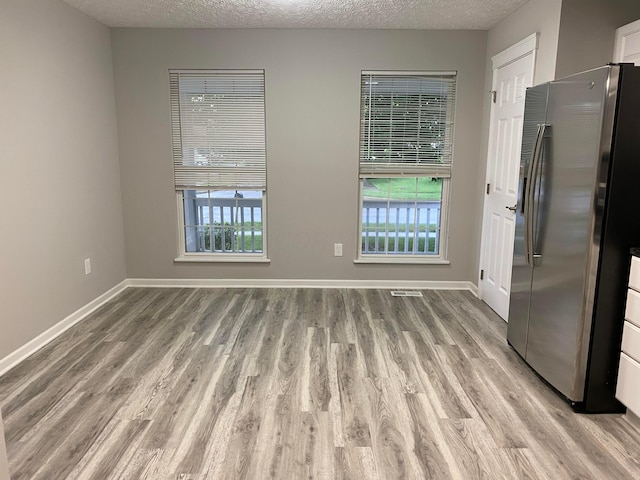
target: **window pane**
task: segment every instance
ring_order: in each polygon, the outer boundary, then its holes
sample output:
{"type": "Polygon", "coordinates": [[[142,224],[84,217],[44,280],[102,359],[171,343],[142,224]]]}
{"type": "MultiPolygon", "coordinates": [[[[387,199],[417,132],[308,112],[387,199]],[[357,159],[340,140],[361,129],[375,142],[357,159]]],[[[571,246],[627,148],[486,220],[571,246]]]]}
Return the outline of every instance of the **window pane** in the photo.
{"type": "Polygon", "coordinates": [[[200,252],[223,253],[263,253],[263,227],[262,223],[263,201],[263,192],[248,190],[238,191],[206,190],[202,191],[190,190],[185,190],[183,194],[185,237],[185,249],[187,253],[200,252]]]}
{"type": "Polygon", "coordinates": [[[362,191],[363,198],[362,215],[362,231],[361,248],[362,254],[430,255],[439,255],[439,241],[443,182],[448,179],[433,179],[429,177],[402,177],[398,178],[363,178],[362,191]]]}

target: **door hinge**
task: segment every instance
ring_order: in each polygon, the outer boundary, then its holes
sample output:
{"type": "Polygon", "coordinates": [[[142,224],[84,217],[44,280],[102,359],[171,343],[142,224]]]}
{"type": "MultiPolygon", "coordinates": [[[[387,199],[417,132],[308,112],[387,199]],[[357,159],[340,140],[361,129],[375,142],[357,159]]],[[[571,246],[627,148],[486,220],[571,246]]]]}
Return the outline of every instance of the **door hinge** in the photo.
{"type": "Polygon", "coordinates": [[[495,90],[490,91],[490,92],[492,96],[492,102],[495,104],[497,101],[497,91],[495,90]]]}
{"type": "Polygon", "coordinates": [[[490,183],[487,183],[486,188],[486,193],[487,195],[490,194],[490,183]]]}
{"type": "Polygon", "coordinates": [[[484,278],[484,271],[485,270],[481,269],[480,274],[480,280],[483,280],[484,278]]]}

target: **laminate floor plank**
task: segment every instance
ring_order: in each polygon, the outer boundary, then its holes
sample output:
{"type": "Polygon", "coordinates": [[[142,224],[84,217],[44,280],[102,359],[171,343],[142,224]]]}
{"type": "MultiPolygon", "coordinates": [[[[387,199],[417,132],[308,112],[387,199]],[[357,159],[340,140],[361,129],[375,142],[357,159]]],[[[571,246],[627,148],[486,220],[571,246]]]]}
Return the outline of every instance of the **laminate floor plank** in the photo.
{"type": "MultiPolygon", "coordinates": [[[[239,374],[242,366],[242,360],[236,357],[229,356],[224,362],[224,366],[220,375],[217,380],[212,396],[202,415],[197,415],[199,421],[195,426],[195,433],[187,435],[186,441],[189,445],[176,469],[178,474],[196,474],[205,471],[206,461],[206,455],[215,430],[217,425],[223,415],[234,415],[233,398],[243,384],[239,374]]],[[[227,445],[223,443],[220,447],[225,450],[227,445]]]]}
{"type": "Polygon", "coordinates": [[[387,479],[623,480],[640,478],[640,432],[620,415],[579,415],[545,384],[506,343],[506,324],[468,291],[423,291],[423,297],[392,297],[388,290],[312,289],[248,289],[128,288],[49,344],[0,377],[0,406],[3,412],[12,479],[143,479],[156,480],[287,479],[387,479]]]}
{"type": "Polygon", "coordinates": [[[323,290],[314,288],[312,289],[303,289],[299,291],[299,297],[296,301],[296,305],[300,306],[295,316],[299,318],[304,319],[309,327],[327,327],[329,322],[328,317],[328,313],[325,309],[326,304],[323,295],[323,290]]]}
{"type": "Polygon", "coordinates": [[[138,447],[141,438],[150,424],[150,420],[134,420],[132,421],[119,421],[116,428],[94,442],[91,448],[83,458],[87,458],[86,464],[79,463],[78,473],[74,475],[74,470],[67,476],[68,480],[90,477],[95,478],[122,478],[122,472],[133,456],[138,447]],[[92,453],[91,449],[96,449],[92,453]]]}
{"type": "Polygon", "coordinates": [[[222,289],[213,291],[206,303],[203,303],[199,317],[193,322],[192,330],[196,335],[204,339],[203,344],[210,344],[215,336],[223,318],[228,314],[240,297],[234,293],[233,289],[222,289]]]}
{"type": "Polygon", "coordinates": [[[406,401],[404,393],[399,383],[392,379],[376,379],[366,378],[364,382],[370,405],[370,427],[372,439],[372,449],[378,470],[385,479],[418,479],[421,469],[417,458],[412,454],[408,436],[403,433],[411,430],[412,422],[406,408],[396,408],[406,401]]]}
{"type": "Polygon", "coordinates": [[[442,321],[436,314],[430,301],[423,297],[406,297],[404,299],[407,305],[407,317],[411,319],[416,327],[414,331],[423,336],[428,343],[434,345],[453,345],[456,343],[448,332],[442,321]]]}
{"type": "Polygon", "coordinates": [[[305,361],[309,371],[307,384],[303,386],[308,394],[309,402],[308,407],[305,411],[328,411],[331,394],[329,383],[329,365],[330,347],[328,331],[326,328],[311,328],[308,337],[308,356],[305,361]]]}
{"type": "Polygon", "coordinates": [[[510,405],[504,398],[499,390],[493,387],[481,367],[492,360],[484,359],[476,365],[473,360],[465,356],[458,346],[437,346],[438,351],[443,361],[449,365],[457,378],[459,383],[465,392],[491,433],[493,439],[498,446],[505,448],[526,448],[528,445],[522,433],[523,427],[517,416],[511,412],[510,405]]]}
{"type": "Polygon", "coordinates": [[[293,447],[289,433],[292,419],[293,407],[291,398],[283,395],[268,395],[263,398],[263,415],[257,435],[254,454],[250,457],[247,478],[283,478],[283,458],[288,458],[290,452],[293,447]]]}
{"type": "MultiPolygon", "coordinates": [[[[590,478],[598,475],[598,471],[603,468],[602,478],[607,478],[607,474],[614,478],[627,478],[628,473],[619,462],[614,462],[606,467],[598,465],[602,463],[597,454],[594,458],[580,447],[584,438],[588,434],[588,430],[563,425],[561,419],[568,416],[576,421],[579,416],[572,412],[567,404],[560,402],[543,402],[535,396],[524,396],[507,388],[511,383],[507,379],[503,370],[489,362],[482,365],[485,379],[497,386],[510,406],[514,406],[512,412],[516,414],[519,421],[513,422],[516,431],[524,433],[526,443],[533,455],[539,462],[549,465],[552,472],[564,471],[573,473],[579,478],[590,478]],[[613,470],[609,473],[603,473],[609,469],[613,470]]],[[[596,448],[598,443],[591,440],[591,447],[596,448]]],[[[608,458],[612,454],[607,452],[608,458]]]]}
{"type": "Polygon", "coordinates": [[[368,420],[367,409],[368,399],[364,387],[364,378],[358,375],[358,371],[355,365],[356,349],[353,343],[345,346],[341,345],[336,354],[339,396],[344,440],[346,445],[364,447],[371,447],[371,434],[368,420]]]}
{"type": "Polygon", "coordinates": [[[411,418],[411,430],[412,434],[411,441],[413,446],[412,450],[420,466],[424,478],[443,479],[457,478],[460,474],[455,467],[456,463],[444,439],[440,426],[440,422],[436,421],[437,415],[430,407],[427,399],[420,399],[427,396],[423,394],[408,394],[405,399],[411,418]],[[425,411],[431,413],[431,415],[425,415],[425,411]]]}
{"type": "Polygon", "coordinates": [[[359,353],[360,362],[364,363],[367,376],[374,377],[384,377],[388,376],[388,372],[384,363],[380,349],[375,340],[371,324],[369,320],[370,314],[367,309],[366,305],[365,294],[359,291],[347,291],[349,318],[353,324],[356,334],[356,341],[355,346],[359,353]]]}
{"type": "Polygon", "coordinates": [[[619,422],[616,415],[583,415],[576,419],[579,424],[578,430],[585,429],[589,432],[591,437],[600,444],[600,448],[604,448],[608,451],[630,472],[636,472],[640,471],[640,457],[636,441],[637,430],[627,422],[619,422]]]}
{"type": "Polygon", "coordinates": [[[235,339],[232,335],[237,335],[238,330],[246,318],[248,305],[251,300],[250,294],[235,293],[232,298],[232,302],[230,302],[228,308],[221,307],[217,310],[217,316],[210,316],[204,326],[211,330],[211,337],[204,342],[207,344],[215,344],[228,346],[232,344],[235,339]]]}
{"type": "Polygon", "coordinates": [[[439,358],[435,350],[436,345],[430,345],[424,341],[424,337],[417,332],[406,332],[406,337],[410,339],[415,353],[413,357],[416,361],[417,372],[423,384],[423,388],[436,408],[441,418],[471,418],[473,410],[470,401],[455,376],[445,369],[445,365],[439,358]]]}
{"type": "Polygon", "coordinates": [[[53,453],[42,467],[35,474],[24,478],[43,479],[65,479],[80,461],[98,438],[102,431],[111,420],[120,404],[135,387],[135,379],[122,379],[104,393],[86,393],[87,396],[95,397],[95,401],[90,401],[87,408],[83,409],[79,420],[72,422],[71,418],[67,418],[65,424],[74,427],[66,434],[59,428],[52,428],[59,436],[57,440],[57,444],[53,453]]]}
{"type": "Polygon", "coordinates": [[[299,382],[302,371],[303,356],[304,350],[304,341],[307,331],[306,321],[296,318],[285,320],[282,332],[282,336],[277,348],[277,368],[275,372],[275,383],[276,393],[282,395],[296,395],[295,403],[299,405],[299,382]]]}
{"type": "Polygon", "coordinates": [[[433,290],[424,293],[434,313],[439,319],[441,324],[445,326],[447,332],[455,343],[457,345],[464,350],[465,355],[472,358],[483,358],[487,356],[487,352],[478,344],[473,335],[471,326],[464,325],[466,322],[458,316],[457,312],[448,305],[448,302],[441,291],[433,290]]]}
{"type": "Polygon", "coordinates": [[[117,413],[117,417],[124,420],[145,419],[153,419],[157,411],[167,404],[167,399],[176,382],[188,367],[188,361],[176,361],[176,352],[186,345],[193,347],[193,334],[185,331],[181,336],[176,337],[175,345],[166,349],[164,357],[157,356],[153,364],[147,365],[142,374],[129,376],[126,372],[122,372],[122,376],[141,379],[135,390],[117,413]]]}
{"type": "Polygon", "coordinates": [[[411,349],[404,334],[400,329],[399,325],[394,320],[388,319],[381,319],[377,321],[376,329],[377,341],[380,346],[382,354],[385,360],[390,377],[399,381],[402,385],[405,393],[417,393],[422,391],[422,385],[414,364],[414,360],[411,354],[411,349]]]}
{"type": "Polygon", "coordinates": [[[514,478],[508,470],[497,459],[499,449],[493,446],[490,438],[480,432],[478,428],[477,419],[444,419],[439,421],[443,425],[444,437],[455,457],[457,467],[461,472],[461,478],[468,479],[496,480],[514,478]]]}
{"type": "Polygon", "coordinates": [[[517,478],[523,480],[553,480],[557,478],[567,478],[567,472],[558,469],[548,462],[540,463],[539,459],[535,458],[530,449],[526,448],[506,448],[502,450],[513,466],[513,478],[517,478]]]}
{"type": "Polygon", "coordinates": [[[27,384],[18,395],[14,396],[5,395],[6,400],[3,404],[3,417],[8,420],[12,416],[14,412],[20,409],[28,403],[39,397],[45,390],[49,395],[53,390],[65,392],[69,390],[68,385],[62,384],[57,379],[64,374],[75,364],[82,361],[83,357],[94,348],[98,348],[99,344],[93,336],[86,336],[81,343],[73,343],[73,350],[67,352],[55,362],[48,362],[48,358],[43,359],[43,363],[40,367],[44,372],[36,371],[35,379],[27,384]]]}
{"type": "Polygon", "coordinates": [[[60,335],[55,342],[49,343],[0,377],[0,402],[6,405],[27,387],[42,378],[54,377],[49,369],[60,371],[64,367],[59,364],[63,361],[79,361],[78,350],[82,349],[83,342],[96,343],[101,340],[113,330],[116,325],[127,325],[126,321],[118,321],[127,317],[128,313],[123,311],[131,306],[127,304],[126,299],[137,300],[145,295],[144,290],[136,289],[127,289],[119,295],[117,300],[111,300],[94,312],[91,316],[60,335]],[[11,388],[4,388],[10,384],[11,388]],[[88,340],[89,335],[93,338],[88,340]],[[69,356],[70,351],[74,353],[69,356]]]}
{"type": "MultiPolygon", "coordinates": [[[[344,298],[344,290],[336,289],[321,289],[322,295],[322,300],[321,313],[324,323],[322,326],[329,329],[329,331],[335,326],[342,326],[345,322],[347,313],[344,298]]],[[[335,341],[332,337],[331,342],[335,341]]],[[[350,342],[341,342],[345,344],[350,342]]]]}
{"type": "Polygon", "coordinates": [[[231,480],[248,478],[249,464],[254,452],[262,419],[264,397],[257,395],[258,391],[256,387],[256,377],[249,377],[243,393],[239,409],[236,415],[233,430],[224,461],[223,478],[231,480]]]}
{"type": "MultiPolygon", "coordinates": [[[[41,421],[46,418],[51,410],[56,408],[74,388],[78,383],[89,377],[84,375],[101,363],[113,346],[105,343],[101,343],[88,350],[79,350],[77,354],[80,358],[75,368],[72,362],[73,358],[67,360],[64,367],[58,365],[49,372],[50,377],[46,378],[39,377],[37,381],[33,382],[7,404],[6,415],[4,405],[2,411],[7,426],[6,435],[7,439],[14,439],[18,441],[41,421]],[[92,355],[88,358],[84,358],[92,349],[97,355],[92,355]]],[[[67,357],[72,357],[71,352],[67,357]]]]}
{"type": "Polygon", "coordinates": [[[330,339],[331,343],[340,343],[342,344],[355,343],[355,335],[350,326],[348,319],[346,300],[346,292],[343,290],[324,290],[326,299],[323,306],[326,310],[328,318],[328,328],[330,335],[330,339]]]}
{"type": "Polygon", "coordinates": [[[143,443],[144,448],[151,449],[159,449],[176,448],[183,433],[187,428],[194,413],[199,406],[206,402],[205,393],[222,357],[222,348],[202,344],[194,354],[193,358],[185,371],[178,379],[165,402],[157,412],[143,443]]]}
{"type": "Polygon", "coordinates": [[[291,428],[288,435],[290,439],[296,439],[283,462],[287,478],[314,479],[328,480],[333,478],[333,455],[331,421],[328,412],[313,412],[295,411],[292,416],[291,428]]]}
{"type": "Polygon", "coordinates": [[[200,471],[207,475],[207,477],[219,479],[223,477],[228,469],[226,460],[231,444],[234,426],[236,422],[245,390],[250,380],[256,377],[242,377],[237,385],[236,390],[230,398],[227,404],[216,422],[206,450],[204,467],[200,471]]]}
{"type": "Polygon", "coordinates": [[[330,346],[328,338],[328,332],[326,328],[322,328],[308,327],[305,340],[302,369],[303,368],[300,384],[300,410],[308,412],[313,410],[318,411],[328,411],[331,398],[331,389],[329,385],[329,368],[330,346]]]}

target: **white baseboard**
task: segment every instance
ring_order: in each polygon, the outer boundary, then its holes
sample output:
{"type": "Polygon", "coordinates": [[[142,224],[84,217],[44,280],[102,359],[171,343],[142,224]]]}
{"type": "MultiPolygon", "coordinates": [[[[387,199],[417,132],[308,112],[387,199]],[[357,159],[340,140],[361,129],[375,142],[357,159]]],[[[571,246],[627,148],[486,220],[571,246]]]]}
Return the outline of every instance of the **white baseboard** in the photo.
{"type": "Polygon", "coordinates": [[[0,375],[1,375],[40,349],[77,323],[128,287],[128,280],[124,280],[87,304],[80,308],[32,340],[4,358],[0,359],[0,375]]]}
{"type": "Polygon", "coordinates": [[[472,282],[464,281],[427,281],[393,280],[337,280],[315,279],[142,279],[128,279],[128,285],[132,287],[197,288],[341,288],[374,289],[427,289],[450,290],[469,290],[477,296],[477,288],[472,282]]]}
{"type": "Polygon", "coordinates": [[[468,290],[477,296],[478,292],[477,286],[467,281],[413,281],[391,280],[333,280],[283,279],[126,279],[62,320],[17,350],[0,360],[0,376],[4,373],[43,347],[128,287],[200,288],[328,288],[371,289],[407,289],[468,290]]]}

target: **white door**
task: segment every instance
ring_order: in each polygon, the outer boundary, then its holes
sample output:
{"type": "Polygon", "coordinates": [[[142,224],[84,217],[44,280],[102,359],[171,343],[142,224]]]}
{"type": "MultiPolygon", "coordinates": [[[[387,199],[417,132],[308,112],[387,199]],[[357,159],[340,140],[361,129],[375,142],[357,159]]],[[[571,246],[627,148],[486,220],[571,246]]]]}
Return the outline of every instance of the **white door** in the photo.
{"type": "Polygon", "coordinates": [[[535,34],[492,58],[494,69],[493,81],[494,99],[492,105],[486,179],[486,195],[484,204],[481,272],[479,284],[481,298],[504,319],[508,318],[511,276],[516,214],[508,207],[515,208],[517,195],[525,95],[526,88],[532,86],[537,37],[535,34]]]}
{"type": "Polygon", "coordinates": [[[633,63],[636,65],[640,65],[640,20],[616,29],[616,35],[614,51],[614,62],[620,62],[633,63]]]}

